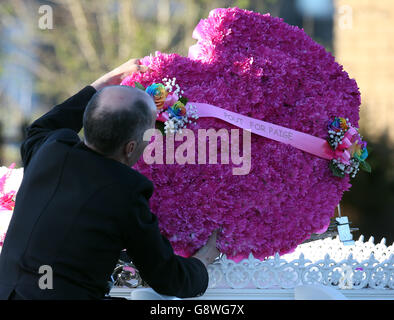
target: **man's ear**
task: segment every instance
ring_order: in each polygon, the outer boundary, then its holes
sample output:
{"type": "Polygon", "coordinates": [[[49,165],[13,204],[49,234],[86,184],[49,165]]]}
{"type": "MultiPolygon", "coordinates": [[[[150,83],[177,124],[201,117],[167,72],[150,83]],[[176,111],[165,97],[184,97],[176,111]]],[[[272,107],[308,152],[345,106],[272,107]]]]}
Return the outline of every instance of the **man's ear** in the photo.
{"type": "Polygon", "coordinates": [[[126,157],[129,158],[131,157],[136,148],[137,143],[135,142],[137,141],[130,141],[126,144],[125,149],[126,157]]]}

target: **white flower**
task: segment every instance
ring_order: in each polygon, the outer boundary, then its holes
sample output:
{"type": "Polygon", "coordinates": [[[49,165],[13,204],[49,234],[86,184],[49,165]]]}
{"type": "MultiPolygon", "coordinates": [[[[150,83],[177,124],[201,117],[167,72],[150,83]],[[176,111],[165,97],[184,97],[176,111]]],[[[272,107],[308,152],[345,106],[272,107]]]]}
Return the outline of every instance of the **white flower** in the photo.
{"type": "Polygon", "coordinates": [[[164,130],[166,134],[169,132],[173,133],[175,130],[175,125],[172,119],[170,119],[166,121],[165,124],[164,130]]]}

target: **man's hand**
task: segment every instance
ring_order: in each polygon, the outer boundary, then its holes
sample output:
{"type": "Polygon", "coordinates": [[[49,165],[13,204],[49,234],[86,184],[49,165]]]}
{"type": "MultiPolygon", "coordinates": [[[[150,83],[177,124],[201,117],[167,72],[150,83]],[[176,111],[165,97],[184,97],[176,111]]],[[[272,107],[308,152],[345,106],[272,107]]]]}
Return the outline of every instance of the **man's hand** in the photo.
{"type": "Polygon", "coordinates": [[[144,72],[148,70],[148,67],[140,64],[140,59],[131,59],[108,73],[104,75],[92,83],[91,86],[94,87],[97,91],[107,86],[114,85],[119,85],[124,78],[135,72],[144,72]]]}
{"type": "Polygon", "coordinates": [[[193,256],[203,262],[206,267],[210,264],[218,257],[220,253],[218,249],[216,247],[216,243],[218,230],[214,230],[207,242],[205,246],[204,246],[196,252],[193,256]]]}

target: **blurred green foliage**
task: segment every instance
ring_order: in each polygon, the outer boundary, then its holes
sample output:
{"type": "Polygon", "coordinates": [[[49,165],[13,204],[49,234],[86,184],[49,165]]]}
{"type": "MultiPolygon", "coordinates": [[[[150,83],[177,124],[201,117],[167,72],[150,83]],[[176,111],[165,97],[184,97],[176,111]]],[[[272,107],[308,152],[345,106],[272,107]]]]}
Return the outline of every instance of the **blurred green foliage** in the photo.
{"type": "MultiPolygon", "coordinates": [[[[134,0],[103,0],[99,1],[79,0],[55,1],[29,0],[2,0],[0,7],[0,21],[16,21],[17,24],[23,21],[29,32],[25,35],[34,40],[22,55],[14,58],[11,62],[22,64],[36,76],[35,91],[41,102],[49,108],[53,104],[66,98],[107,71],[131,58],[147,56],[155,51],[174,52],[185,55],[189,46],[195,42],[191,35],[199,20],[207,16],[210,10],[220,7],[238,6],[263,12],[279,0],[262,1],[252,0],[227,1],[223,0],[196,0],[174,1],[166,0],[141,2],[134,0]],[[36,25],[40,16],[39,7],[44,4],[52,6],[54,28],[50,30],[42,30],[36,25]]],[[[10,39],[17,43],[18,39],[10,39]]]]}

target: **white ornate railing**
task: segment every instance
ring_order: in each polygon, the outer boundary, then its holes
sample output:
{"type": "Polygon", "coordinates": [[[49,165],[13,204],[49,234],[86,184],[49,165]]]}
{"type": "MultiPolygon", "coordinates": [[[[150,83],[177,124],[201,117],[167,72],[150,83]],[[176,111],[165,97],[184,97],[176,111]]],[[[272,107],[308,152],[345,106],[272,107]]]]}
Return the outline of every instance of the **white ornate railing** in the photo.
{"type": "MultiPolygon", "coordinates": [[[[339,295],[346,299],[367,300],[394,300],[394,245],[387,247],[383,238],[379,244],[374,244],[373,236],[366,243],[361,235],[359,240],[350,246],[344,245],[337,237],[313,241],[299,245],[293,253],[280,256],[278,254],[263,261],[256,259],[252,256],[237,263],[223,256],[208,267],[209,281],[208,289],[203,296],[188,299],[231,300],[280,300],[297,299],[297,289],[304,288],[310,285],[314,288],[335,288],[336,295],[331,295],[330,299],[337,299],[339,295]]],[[[123,280],[127,282],[127,286],[114,286],[110,292],[111,296],[132,299],[174,299],[175,297],[160,296],[150,289],[142,286],[137,272],[132,275],[125,272],[123,280]]],[[[307,299],[315,299],[313,294],[307,299]]]]}
{"type": "Polygon", "coordinates": [[[341,289],[361,289],[365,288],[378,289],[394,289],[394,246],[386,247],[384,238],[379,244],[375,245],[373,237],[366,243],[362,235],[359,240],[352,246],[346,246],[341,243],[338,238],[330,238],[315,241],[300,245],[293,253],[281,256],[277,255],[263,261],[254,258],[252,254],[248,258],[236,263],[224,256],[213,264],[208,266],[209,278],[209,288],[231,288],[235,289],[248,288],[271,289],[291,289],[301,285],[320,284],[341,289]]]}

